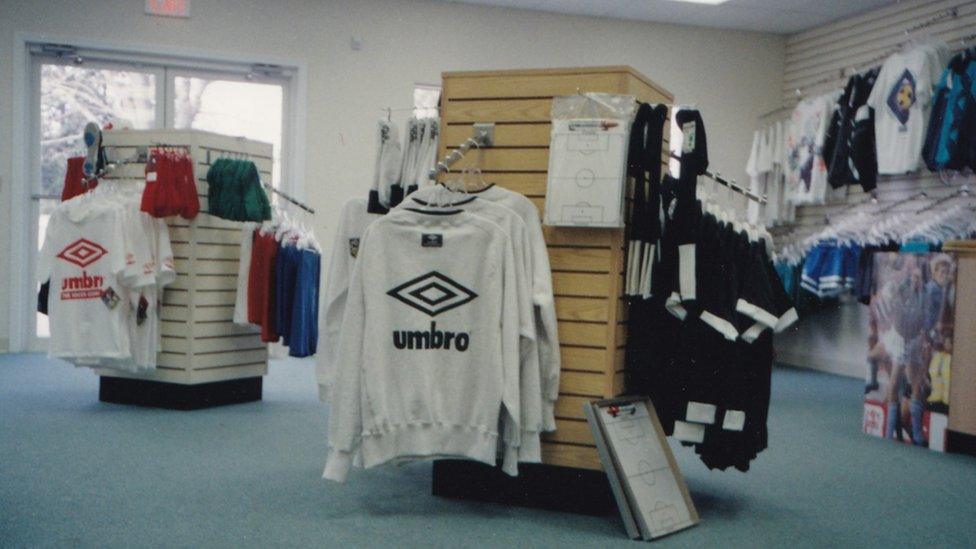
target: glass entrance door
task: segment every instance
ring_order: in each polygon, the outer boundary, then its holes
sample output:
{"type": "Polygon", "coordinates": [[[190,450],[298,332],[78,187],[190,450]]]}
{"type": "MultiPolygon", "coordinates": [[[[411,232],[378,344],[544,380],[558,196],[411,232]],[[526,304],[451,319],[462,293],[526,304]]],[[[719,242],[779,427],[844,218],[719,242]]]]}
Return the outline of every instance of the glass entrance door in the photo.
{"type": "MultiPolygon", "coordinates": [[[[32,294],[36,295],[38,285],[34,277],[37,253],[40,249],[50,213],[58,203],[63,186],[68,158],[86,154],[82,136],[86,124],[93,121],[102,126],[110,122],[121,123],[135,129],[149,129],[160,127],[165,119],[162,98],[164,70],[139,68],[124,64],[86,62],[80,65],[70,61],[36,57],[33,61],[35,122],[32,159],[33,185],[29,207],[31,214],[29,223],[32,246],[30,265],[32,294]]],[[[28,317],[30,321],[28,342],[33,350],[41,350],[49,334],[47,316],[36,312],[28,317]]]]}

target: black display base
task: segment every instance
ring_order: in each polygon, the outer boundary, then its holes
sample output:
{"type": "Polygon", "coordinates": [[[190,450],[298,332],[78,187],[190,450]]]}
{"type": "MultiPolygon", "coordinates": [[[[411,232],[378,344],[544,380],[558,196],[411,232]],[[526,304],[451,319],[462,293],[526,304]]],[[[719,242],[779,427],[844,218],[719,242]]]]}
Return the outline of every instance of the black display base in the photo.
{"type": "Polygon", "coordinates": [[[519,464],[519,476],[509,477],[498,468],[471,461],[457,460],[438,460],[433,463],[432,494],[437,496],[553,510],[592,515],[604,515],[616,513],[617,509],[607,476],[604,472],[538,464],[519,464]]]}
{"type": "Polygon", "coordinates": [[[193,410],[262,400],[262,376],[191,385],[142,380],[105,376],[100,376],[99,400],[103,402],[180,410],[193,410]]]}
{"type": "Polygon", "coordinates": [[[966,454],[972,456],[976,456],[976,436],[969,434],[951,430],[946,430],[946,448],[948,452],[966,454]]]}

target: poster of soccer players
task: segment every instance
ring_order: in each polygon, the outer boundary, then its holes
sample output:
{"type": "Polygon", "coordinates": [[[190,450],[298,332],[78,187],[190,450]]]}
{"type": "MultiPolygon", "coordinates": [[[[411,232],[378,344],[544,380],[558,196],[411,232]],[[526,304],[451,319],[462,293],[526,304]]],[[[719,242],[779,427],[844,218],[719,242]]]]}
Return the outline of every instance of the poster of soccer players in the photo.
{"type": "Polygon", "coordinates": [[[874,258],[873,288],[869,314],[868,373],[865,389],[863,429],[866,433],[944,452],[949,404],[950,372],[953,343],[956,267],[954,256],[941,253],[875,253],[874,258]]]}

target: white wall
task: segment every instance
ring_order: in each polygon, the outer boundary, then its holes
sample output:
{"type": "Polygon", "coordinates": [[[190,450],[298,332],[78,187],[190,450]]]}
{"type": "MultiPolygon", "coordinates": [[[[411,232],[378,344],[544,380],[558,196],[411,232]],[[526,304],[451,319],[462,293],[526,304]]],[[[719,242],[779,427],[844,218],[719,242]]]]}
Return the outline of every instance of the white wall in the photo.
{"type": "MultiPolygon", "coordinates": [[[[777,106],[784,62],[784,37],[774,35],[633,22],[411,0],[282,1],[200,0],[193,2],[190,20],[145,17],[140,0],[57,1],[0,0],[0,205],[0,226],[9,226],[9,204],[11,177],[10,141],[19,130],[11,131],[11,63],[15,32],[22,32],[104,39],[144,48],[163,45],[210,52],[282,57],[306,62],[308,69],[307,107],[306,196],[318,211],[317,225],[321,241],[330,242],[339,208],[348,197],[365,194],[371,175],[374,120],[384,106],[411,106],[414,82],[439,83],[441,71],[629,64],[674,93],[679,101],[696,104],[703,112],[708,132],[712,167],[741,180],[758,114],[777,106]],[[361,52],[349,49],[350,36],[364,40],[361,52]]],[[[0,242],[0,311],[6,314],[9,244],[4,235],[0,242]]],[[[8,337],[7,314],[0,315],[0,350],[8,337]]]]}
{"type": "Polygon", "coordinates": [[[863,378],[867,375],[868,329],[868,308],[854,300],[844,303],[838,303],[819,310],[803,314],[800,321],[784,333],[777,335],[775,341],[777,361],[794,366],[814,369],[855,378],[863,378]]]}

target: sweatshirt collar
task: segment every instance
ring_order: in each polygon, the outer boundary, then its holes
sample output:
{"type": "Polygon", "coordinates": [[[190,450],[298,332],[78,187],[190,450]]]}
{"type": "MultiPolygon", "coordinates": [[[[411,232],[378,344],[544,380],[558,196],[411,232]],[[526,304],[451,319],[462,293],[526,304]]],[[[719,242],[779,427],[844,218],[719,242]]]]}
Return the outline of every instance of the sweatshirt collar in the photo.
{"type": "Polygon", "coordinates": [[[444,208],[461,206],[469,204],[478,198],[477,196],[473,196],[457,201],[449,203],[439,204],[432,204],[425,200],[411,196],[411,200],[417,204],[427,207],[433,206],[434,207],[444,207],[444,208]]]}
{"type": "Polygon", "coordinates": [[[453,210],[423,210],[415,208],[408,207],[403,210],[426,216],[426,215],[437,216],[452,216],[458,214],[463,211],[459,209],[453,210]]]}
{"type": "Polygon", "coordinates": [[[469,191],[466,191],[467,194],[471,194],[474,195],[486,192],[495,187],[495,183],[490,183],[485,187],[481,189],[469,191]]]}

